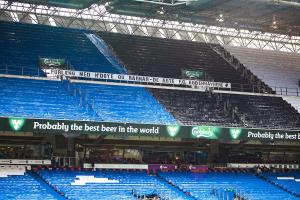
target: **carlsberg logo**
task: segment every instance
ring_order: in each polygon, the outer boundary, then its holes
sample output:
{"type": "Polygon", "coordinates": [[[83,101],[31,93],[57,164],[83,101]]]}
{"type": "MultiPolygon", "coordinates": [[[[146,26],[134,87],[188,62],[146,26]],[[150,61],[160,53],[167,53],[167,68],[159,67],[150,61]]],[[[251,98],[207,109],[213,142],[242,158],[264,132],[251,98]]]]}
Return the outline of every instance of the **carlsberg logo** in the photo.
{"type": "Polygon", "coordinates": [[[179,131],[180,127],[181,126],[174,125],[170,125],[168,126],[167,127],[167,131],[169,135],[169,136],[174,137],[176,136],[179,131]]]}
{"type": "Polygon", "coordinates": [[[242,130],[239,128],[231,128],[230,130],[230,134],[233,139],[237,139],[240,135],[242,130]]]}
{"type": "Polygon", "coordinates": [[[9,120],[9,124],[12,130],[15,131],[20,131],[18,130],[22,129],[23,126],[25,122],[25,119],[21,118],[10,118],[9,120]]]}
{"type": "Polygon", "coordinates": [[[200,126],[196,127],[193,127],[192,130],[192,135],[198,138],[201,137],[209,138],[213,137],[214,134],[213,131],[212,127],[206,126],[208,127],[204,126],[200,126]]]}

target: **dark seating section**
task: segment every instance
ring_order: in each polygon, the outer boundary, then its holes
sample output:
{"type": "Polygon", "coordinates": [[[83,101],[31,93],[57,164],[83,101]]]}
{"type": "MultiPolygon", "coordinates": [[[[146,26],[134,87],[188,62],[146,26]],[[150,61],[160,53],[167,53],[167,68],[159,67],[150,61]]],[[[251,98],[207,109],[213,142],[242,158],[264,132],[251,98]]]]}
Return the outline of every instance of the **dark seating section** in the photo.
{"type": "Polygon", "coordinates": [[[188,125],[197,125],[201,124],[210,125],[238,126],[242,126],[241,121],[237,118],[232,116],[231,110],[224,109],[225,105],[223,100],[219,98],[220,96],[219,94],[215,94],[200,92],[186,91],[182,91],[162,89],[151,89],[151,91],[158,100],[165,105],[166,109],[175,116],[178,121],[183,124],[188,125]]]}
{"type": "Polygon", "coordinates": [[[114,33],[99,32],[99,35],[113,48],[117,55],[124,63],[129,71],[133,74],[152,76],[166,77],[181,78],[181,69],[203,69],[211,77],[216,81],[244,84],[250,84],[241,77],[239,73],[235,70],[207,44],[186,41],[157,38],[127,35],[114,33]]]}
{"type": "Polygon", "coordinates": [[[21,75],[32,75],[37,76],[42,74],[38,67],[38,57],[55,58],[64,58],[76,69],[84,71],[96,71],[114,73],[120,73],[123,69],[113,67],[90,40],[86,37],[85,33],[90,33],[90,31],[79,30],[75,29],[67,29],[63,28],[40,25],[25,24],[0,21],[0,73],[5,73],[21,75]]]}
{"type": "MultiPolygon", "coordinates": [[[[157,76],[181,78],[181,70],[186,68],[193,69],[202,68],[212,77],[214,81],[230,82],[234,85],[244,84],[244,91],[252,91],[252,86],[231,66],[205,43],[201,43],[137,36],[100,32],[99,35],[113,48],[117,55],[125,64],[130,73],[141,75],[157,76]]],[[[241,95],[222,95],[222,97],[217,105],[215,98],[209,98],[205,95],[197,92],[193,92],[166,90],[151,89],[151,91],[158,100],[163,103],[168,110],[176,117],[178,121],[184,124],[200,124],[202,123],[228,125],[240,125],[242,120],[244,125],[254,127],[279,128],[290,128],[299,127],[299,115],[293,107],[281,98],[275,97],[268,97],[241,95]],[[232,113],[232,109],[237,109],[239,114],[234,117],[229,117],[232,113]],[[224,105],[228,109],[224,112],[224,105]],[[240,120],[236,119],[239,115],[240,120]]]]}
{"type": "Polygon", "coordinates": [[[281,129],[279,128],[294,129],[300,126],[299,119],[299,115],[297,111],[289,104],[280,97],[259,96],[245,95],[235,95],[223,94],[223,99],[228,99],[232,106],[236,106],[240,114],[244,115],[244,120],[246,125],[252,127],[257,127],[276,128],[281,129]]]}

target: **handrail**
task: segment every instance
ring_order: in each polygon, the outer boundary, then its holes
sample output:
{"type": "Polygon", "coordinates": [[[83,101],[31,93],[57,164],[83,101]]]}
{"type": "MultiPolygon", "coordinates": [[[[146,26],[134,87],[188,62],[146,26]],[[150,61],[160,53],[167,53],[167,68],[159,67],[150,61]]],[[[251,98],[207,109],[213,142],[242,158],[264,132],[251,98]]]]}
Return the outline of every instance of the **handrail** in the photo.
{"type": "MultiPolygon", "coordinates": [[[[280,86],[271,86],[267,87],[263,85],[243,84],[235,83],[231,83],[231,88],[225,89],[227,88],[213,88],[214,91],[222,91],[227,92],[225,91],[236,92],[243,92],[259,94],[266,95],[272,95],[277,96],[275,95],[288,96],[300,96],[300,88],[291,88],[280,86]]],[[[41,69],[37,67],[27,67],[21,66],[19,67],[6,65],[4,66],[0,66],[0,74],[14,74],[24,76],[30,76],[34,77],[43,76],[43,74],[41,74],[41,69]]],[[[136,82],[122,80],[122,81],[102,79],[102,80],[96,79],[98,80],[90,79],[91,81],[106,82],[123,83],[130,84],[151,85],[162,86],[166,86],[166,85],[159,83],[151,83],[140,82],[136,81],[136,82]]],[[[191,88],[190,86],[184,85],[181,86],[168,84],[167,86],[177,88],[191,88]]],[[[80,77],[75,79],[80,80],[80,77]]]]}

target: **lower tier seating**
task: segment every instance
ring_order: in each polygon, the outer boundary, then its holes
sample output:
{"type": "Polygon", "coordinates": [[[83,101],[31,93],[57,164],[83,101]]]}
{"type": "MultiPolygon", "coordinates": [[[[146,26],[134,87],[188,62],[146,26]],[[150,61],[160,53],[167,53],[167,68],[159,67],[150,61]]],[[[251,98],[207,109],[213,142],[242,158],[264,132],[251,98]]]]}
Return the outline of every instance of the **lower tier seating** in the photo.
{"type": "Polygon", "coordinates": [[[300,173],[298,172],[293,172],[289,173],[263,173],[262,176],[273,183],[299,196],[300,196],[300,173]]]}
{"type": "Polygon", "coordinates": [[[59,200],[61,199],[58,194],[56,194],[49,188],[44,185],[39,181],[29,174],[25,172],[25,170],[23,167],[23,171],[19,169],[11,169],[1,167],[1,174],[6,176],[0,176],[0,200],[17,200],[15,199],[23,200],[59,200]]]}
{"type": "Polygon", "coordinates": [[[97,199],[106,200],[119,199],[134,200],[137,198],[133,196],[133,191],[137,192],[140,195],[145,195],[158,194],[158,196],[163,196],[169,199],[180,200],[190,200],[190,198],[174,188],[170,185],[154,176],[147,175],[147,173],[145,172],[110,171],[71,171],[53,170],[55,171],[47,170],[41,170],[37,172],[46,182],[57,189],[58,191],[62,192],[67,199],[76,200],[93,200],[97,199]]]}
{"type": "Polygon", "coordinates": [[[241,194],[241,196],[251,200],[276,200],[274,199],[294,200],[299,199],[272,184],[257,177],[253,174],[247,173],[193,173],[169,172],[166,172],[164,173],[160,173],[159,175],[168,181],[174,184],[180,188],[185,192],[189,193],[194,197],[199,200],[205,199],[206,200],[213,200],[217,199],[212,193],[214,188],[218,189],[222,188],[223,189],[237,190],[237,194],[241,194]]]}

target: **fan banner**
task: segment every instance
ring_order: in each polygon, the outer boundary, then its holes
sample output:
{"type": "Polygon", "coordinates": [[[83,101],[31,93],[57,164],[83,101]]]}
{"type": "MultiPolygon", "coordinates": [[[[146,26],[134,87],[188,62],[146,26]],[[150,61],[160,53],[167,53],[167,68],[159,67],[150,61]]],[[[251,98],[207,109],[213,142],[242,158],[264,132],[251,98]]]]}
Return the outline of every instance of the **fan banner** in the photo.
{"type": "Polygon", "coordinates": [[[31,132],[35,134],[61,134],[73,136],[88,134],[116,135],[123,136],[152,136],[160,137],[198,138],[226,141],[243,140],[251,140],[272,141],[276,140],[289,141],[300,141],[300,131],[282,130],[251,129],[247,128],[207,126],[202,125],[198,126],[165,125],[153,124],[116,123],[110,122],[82,121],[55,120],[45,119],[7,118],[0,118],[0,131],[9,131],[17,133],[20,132],[31,132]]]}
{"type": "Polygon", "coordinates": [[[204,81],[198,80],[187,79],[165,78],[161,77],[143,76],[133,75],[121,74],[101,73],[97,72],[75,71],[71,70],[51,69],[44,69],[45,74],[49,77],[53,77],[60,76],[64,77],[83,78],[90,79],[107,80],[118,81],[138,83],[159,84],[179,86],[195,86],[199,87],[218,88],[231,88],[231,83],[217,82],[204,81]]]}

